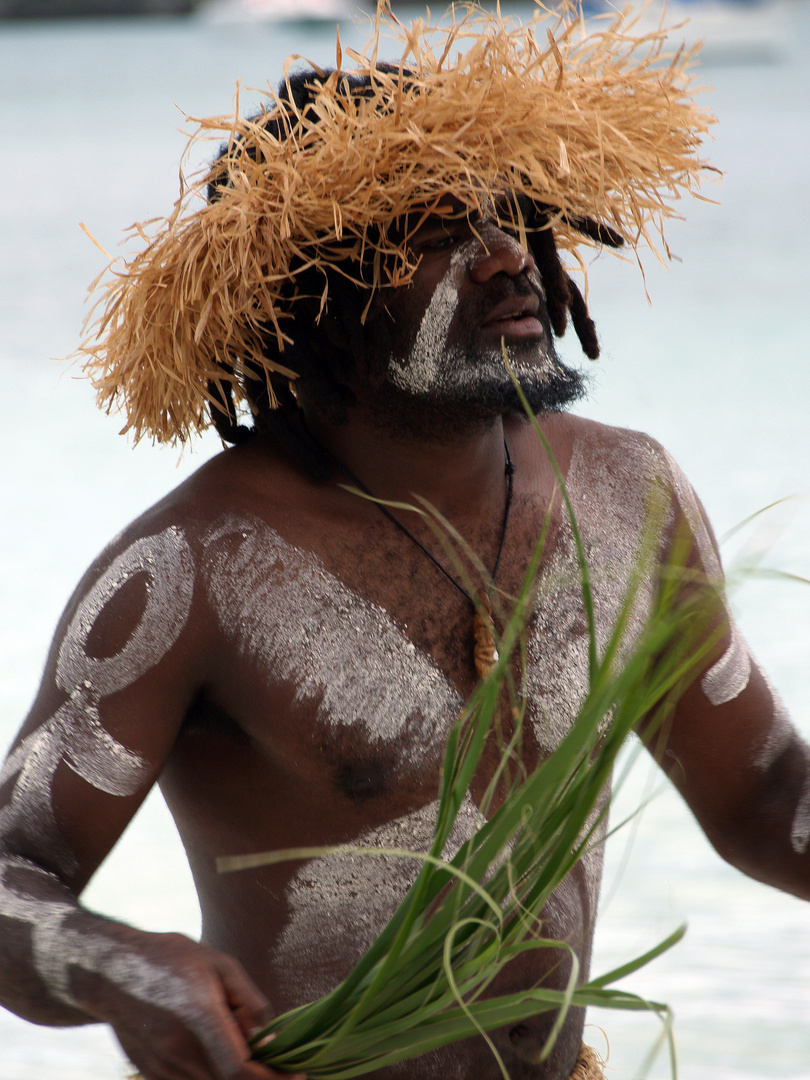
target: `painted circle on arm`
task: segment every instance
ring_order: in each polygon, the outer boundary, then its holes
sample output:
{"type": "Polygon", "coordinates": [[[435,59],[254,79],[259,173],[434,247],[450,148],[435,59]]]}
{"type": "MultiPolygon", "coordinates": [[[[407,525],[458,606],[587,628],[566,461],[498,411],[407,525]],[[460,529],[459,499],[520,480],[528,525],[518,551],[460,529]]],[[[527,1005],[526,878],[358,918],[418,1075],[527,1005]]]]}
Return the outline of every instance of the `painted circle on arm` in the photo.
{"type": "Polygon", "coordinates": [[[158,534],[139,539],[116,558],[82,600],[70,623],[58,654],[56,681],[59,688],[69,693],[86,688],[94,699],[99,699],[129,686],[159,662],[176,641],[187,621],[191,605],[194,578],[192,556],[180,529],[171,527],[158,534]],[[148,576],[147,601],[141,617],[120,652],[111,657],[95,658],[88,655],[86,649],[87,641],[102,610],[126,583],[141,572],[148,576]]]}

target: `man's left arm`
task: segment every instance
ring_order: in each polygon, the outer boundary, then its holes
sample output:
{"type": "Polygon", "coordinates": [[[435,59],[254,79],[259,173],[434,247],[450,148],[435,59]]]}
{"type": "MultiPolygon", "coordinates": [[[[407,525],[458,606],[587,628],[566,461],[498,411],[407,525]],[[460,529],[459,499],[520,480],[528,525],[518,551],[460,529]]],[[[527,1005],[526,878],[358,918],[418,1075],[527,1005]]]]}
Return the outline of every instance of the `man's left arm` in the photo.
{"type": "Polygon", "coordinates": [[[728,616],[717,648],[712,651],[712,658],[685,691],[666,727],[649,739],[649,747],[691,809],[713,846],[723,858],[750,876],[805,899],[810,899],[810,749],[791,723],[784,706],[751,655],[739,631],[728,616]]]}

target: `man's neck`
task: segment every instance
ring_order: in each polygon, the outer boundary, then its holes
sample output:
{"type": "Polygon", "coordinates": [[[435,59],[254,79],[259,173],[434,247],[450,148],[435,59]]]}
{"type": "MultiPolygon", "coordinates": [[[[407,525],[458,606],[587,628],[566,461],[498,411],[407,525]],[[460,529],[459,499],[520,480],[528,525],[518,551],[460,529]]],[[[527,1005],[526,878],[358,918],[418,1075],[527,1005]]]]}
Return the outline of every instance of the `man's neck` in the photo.
{"type": "Polygon", "coordinates": [[[473,424],[464,436],[456,432],[451,438],[388,429],[376,417],[366,416],[362,409],[351,408],[348,423],[334,426],[312,411],[306,411],[306,427],[321,446],[377,498],[411,503],[417,495],[454,521],[475,515],[492,502],[499,503],[503,496],[504,457],[504,426],[499,416],[483,424],[473,424]]]}

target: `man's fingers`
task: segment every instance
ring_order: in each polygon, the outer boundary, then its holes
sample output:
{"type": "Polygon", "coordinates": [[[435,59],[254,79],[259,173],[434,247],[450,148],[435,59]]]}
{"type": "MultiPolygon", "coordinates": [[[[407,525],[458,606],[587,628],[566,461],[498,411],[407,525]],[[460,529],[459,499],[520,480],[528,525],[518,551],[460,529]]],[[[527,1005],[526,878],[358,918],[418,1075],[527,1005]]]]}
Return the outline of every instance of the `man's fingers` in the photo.
{"type": "Polygon", "coordinates": [[[224,957],[220,972],[225,998],[242,1034],[246,1040],[272,1020],[272,1011],[269,1003],[246,975],[240,965],[230,963],[224,957]]]}
{"type": "MultiPolygon", "coordinates": [[[[251,1072],[245,1076],[245,1080],[258,1080],[266,1080],[270,1077],[276,1078],[277,1076],[281,1080],[307,1080],[305,1073],[291,1074],[287,1072],[280,1073],[265,1065],[261,1065],[256,1062],[250,1062],[250,1068],[256,1070],[251,1072]]],[[[276,1035],[271,1033],[259,1041],[256,1045],[257,1049],[264,1048],[275,1039],[276,1035]]]]}
{"type": "Polygon", "coordinates": [[[251,1059],[249,1036],[265,1027],[273,1014],[268,1002],[237,961],[207,947],[170,935],[159,939],[164,962],[154,966],[159,975],[151,997],[111,982],[106,987],[104,1019],[111,1023],[128,1057],[148,1080],[281,1080],[281,1075],[251,1059]],[[166,964],[165,957],[171,958],[171,965],[166,964]]]}
{"type": "Polygon", "coordinates": [[[203,1060],[195,1060],[195,1055],[188,1048],[178,1061],[168,1057],[162,1045],[144,1048],[139,1039],[130,1039],[121,1034],[117,1034],[118,1040],[127,1057],[138,1071],[131,1080],[209,1080],[210,1072],[203,1060]]]}
{"type": "MultiPolygon", "coordinates": [[[[230,1018],[236,1026],[228,1025],[225,1030],[214,1031],[210,1029],[198,1033],[214,1063],[220,1070],[225,1066],[222,1080],[306,1080],[305,1074],[280,1073],[256,1061],[250,1060],[249,1039],[268,1024],[273,1015],[269,1002],[255,986],[239,964],[228,957],[220,956],[217,968],[224,1000],[230,1018]],[[227,1062],[234,1060],[235,1055],[240,1063],[234,1071],[227,1071],[227,1062]]],[[[268,1042],[276,1036],[269,1035],[264,1041],[268,1042]]]]}

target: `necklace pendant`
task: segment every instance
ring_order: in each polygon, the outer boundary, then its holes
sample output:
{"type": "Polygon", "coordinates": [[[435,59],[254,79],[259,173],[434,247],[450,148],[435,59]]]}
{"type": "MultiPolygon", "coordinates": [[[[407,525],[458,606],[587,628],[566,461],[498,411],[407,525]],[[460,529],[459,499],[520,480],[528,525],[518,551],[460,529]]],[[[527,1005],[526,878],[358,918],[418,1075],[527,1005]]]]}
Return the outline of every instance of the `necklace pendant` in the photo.
{"type": "Polygon", "coordinates": [[[498,662],[499,656],[494,637],[494,625],[489,597],[486,593],[482,592],[477,594],[477,601],[473,618],[474,650],[473,658],[476,672],[479,678],[483,680],[491,671],[498,662]]]}
{"type": "MultiPolygon", "coordinates": [[[[376,499],[368,489],[347,467],[324,448],[308,429],[303,412],[299,412],[301,425],[308,438],[322,454],[340,468],[365,495],[377,503],[382,513],[425,555],[453,586],[474,606],[473,625],[474,646],[473,657],[475,669],[479,679],[484,680],[497,664],[499,660],[490,600],[488,592],[482,591],[474,598],[467,590],[447,569],[406,527],[383,502],[376,499]]],[[[505,438],[503,444],[505,461],[506,497],[499,545],[491,575],[489,589],[493,588],[505,544],[513,493],[513,481],[515,470],[505,438]]]]}

